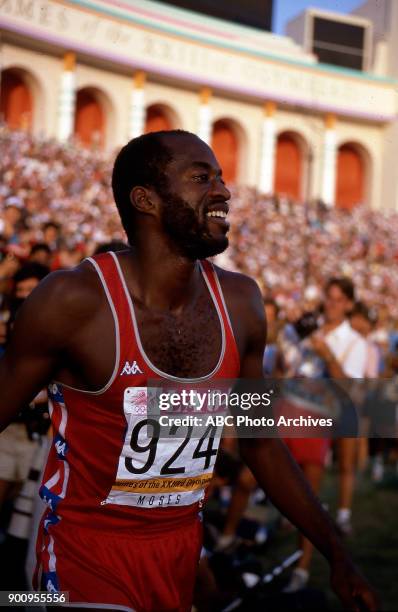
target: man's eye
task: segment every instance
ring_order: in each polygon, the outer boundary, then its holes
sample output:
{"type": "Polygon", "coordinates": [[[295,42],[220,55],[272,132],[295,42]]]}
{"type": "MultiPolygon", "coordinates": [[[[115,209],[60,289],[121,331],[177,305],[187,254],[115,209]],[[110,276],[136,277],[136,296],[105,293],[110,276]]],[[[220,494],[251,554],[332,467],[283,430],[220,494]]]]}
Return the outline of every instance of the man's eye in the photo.
{"type": "Polygon", "coordinates": [[[193,178],[194,181],[199,182],[206,182],[208,179],[208,174],[203,174],[199,175],[195,175],[193,178]]]}

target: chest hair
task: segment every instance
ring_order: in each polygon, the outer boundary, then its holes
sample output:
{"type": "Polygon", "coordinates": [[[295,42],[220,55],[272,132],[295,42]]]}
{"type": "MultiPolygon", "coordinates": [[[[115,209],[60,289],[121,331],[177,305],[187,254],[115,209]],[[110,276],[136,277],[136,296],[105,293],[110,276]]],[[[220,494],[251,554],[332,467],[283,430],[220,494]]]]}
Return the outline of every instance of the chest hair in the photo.
{"type": "Polygon", "coordinates": [[[221,350],[221,327],[215,307],[209,295],[201,294],[194,304],[188,306],[181,315],[177,316],[167,312],[155,313],[149,311],[139,305],[135,306],[141,340],[144,350],[152,363],[159,369],[166,373],[183,378],[200,377],[209,374],[217,365],[221,350]]]}

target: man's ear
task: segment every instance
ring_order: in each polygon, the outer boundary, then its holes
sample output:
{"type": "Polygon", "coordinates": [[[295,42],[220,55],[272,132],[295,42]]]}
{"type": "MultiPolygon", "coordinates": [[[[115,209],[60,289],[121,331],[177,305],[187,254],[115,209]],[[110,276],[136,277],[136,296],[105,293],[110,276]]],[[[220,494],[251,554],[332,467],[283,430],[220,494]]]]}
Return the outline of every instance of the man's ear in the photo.
{"type": "Polygon", "coordinates": [[[140,186],[136,186],[131,190],[130,195],[130,200],[135,209],[140,212],[147,214],[153,214],[156,210],[156,204],[155,199],[153,196],[153,191],[144,187],[140,186]]]}

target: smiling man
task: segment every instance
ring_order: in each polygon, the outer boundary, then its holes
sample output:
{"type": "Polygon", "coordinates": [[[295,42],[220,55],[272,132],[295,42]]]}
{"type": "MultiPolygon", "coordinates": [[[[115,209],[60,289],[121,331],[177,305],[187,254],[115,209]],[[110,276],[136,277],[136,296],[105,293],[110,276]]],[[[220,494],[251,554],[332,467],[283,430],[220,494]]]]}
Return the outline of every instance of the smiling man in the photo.
{"type": "MultiPolygon", "coordinates": [[[[18,318],[7,356],[0,362],[1,420],[3,427],[49,381],[54,438],[40,493],[49,505],[39,532],[37,581],[44,589],[69,591],[74,608],[149,611],[190,611],[201,542],[200,510],[216,456],[211,438],[205,452],[195,440],[160,439],[156,424],[148,418],[146,407],[148,379],[190,384],[236,378],[261,378],[265,336],[264,310],[260,292],[253,279],[212,266],[206,259],[228,247],[228,201],[231,196],[222,179],[221,169],[210,148],[193,134],[178,131],[152,133],[130,141],[118,154],[112,175],[114,196],[131,248],[116,254],[106,253],[87,260],[72,271],[54,273],[28,299],[18,318]]],[[[375,597],[346,554],[331,521],[309,489],[293,459],[279,440],[240,440],[241,455],[277,507],[308,536],[331,563],[333,585],[348,609],[362,604],[375,611],[375,597]]]]}

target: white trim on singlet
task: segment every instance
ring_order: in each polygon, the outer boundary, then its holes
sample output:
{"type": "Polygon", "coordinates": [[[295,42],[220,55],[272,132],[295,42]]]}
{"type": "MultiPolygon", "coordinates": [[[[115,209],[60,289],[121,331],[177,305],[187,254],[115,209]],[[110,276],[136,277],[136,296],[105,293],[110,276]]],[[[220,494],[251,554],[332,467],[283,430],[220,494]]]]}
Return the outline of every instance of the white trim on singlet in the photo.
{"type": "Polygon", "coordinates": [[[66,427],[68,419],[68,412],[64,403],[58,403],[59,407],[61,411],[61,420],[60,424],[58,428],[59,433],[65,440],[66,436],[66,427]]]}
{"type": "Polygon", "coordinates": [[[53,476],[44,483],[44,486],[49,489],[50,489],[58,483],[60,479],[60,470],[58,469],[53,475],[53,476]]]}
{"type": "Polygon", "coordinates": [[[233,339],[234,339],[238,354],[239,354],[238,350],[238,346],[236,340],[234,332],[229,313],[221,286],[218,276],[218,275],[213,265],[212,268],[221,299],[226,316],[230,329],[233,339]]]}
{"type": "Polygon", "coordinates": [[[49,568],[49,572],[53,572],[56,573],[56,556],[54,552],[54,539],[52,535],[50,535],[49,538],[49,543],[47,549],[47,551],[49,555],[49,562],[48,566],[49,568]]]}
{"type": "Polygon", "coordinates": [[[68,389],[95,396],[103,394],[112,384],[116,377],[120,364],[120,338],[119,323],[116,310],[103,274],[98,264],[93,258],[90,257],[85,260],[91,263],[98,274],[114,319],[116,347],[115,362],[113,372],[108,382],[100,389],[96,391],[84,390],[55,380],[54,383],[68,389]]]}
{"type": "Polygon", "coordinates": [[[64,460],[64,480],[62,488],[62,490],[59,496],[61,499],[65,499],[70,473],[70,467],[68,462],[64,460]]]}
{"type": "Polygon", "coordinates": [[[180,378],[164,372],[159,369],[151,362],[144,349],[141,340],[138,328],[138,324],[132,299],[129,291],[118,259],[115,253],[111,251],[110,255],[114,258],[122,285],[129,305],[130,313],[134,329],[137,344],[142,357],[150,369],[161,377],[179,382],[198,382],[207,380],[211,378],[217,373],[220,368],[224,358],[226,346],[226,337],[223,318],[215,295],[205,272],[200,262],[199,263],[201,274],[205,281],[218,315],[219,321],[221,327],[222,343],[220,356],[217,364],[211,373],[201,377],[195,378],[180,378]]]}

